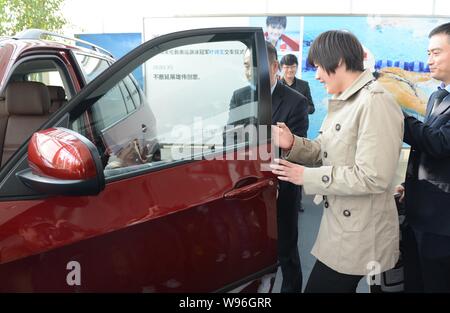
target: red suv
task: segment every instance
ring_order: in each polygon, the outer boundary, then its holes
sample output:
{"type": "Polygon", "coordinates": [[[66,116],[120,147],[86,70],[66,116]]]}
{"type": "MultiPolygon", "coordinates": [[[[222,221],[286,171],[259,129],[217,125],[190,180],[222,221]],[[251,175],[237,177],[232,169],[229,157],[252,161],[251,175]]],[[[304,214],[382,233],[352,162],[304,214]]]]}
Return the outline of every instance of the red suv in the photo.
{"type": "Polygon", "coordinates": [[[271,125],[271,99],[267,57],[263,32],[258,28],[221,28],[185,31],[158,37],[141,45],[115,63],[108,53],[93,45],[91,50],[37,39],[43,33],[33,30],[12,38],[0,40],[0,149],[1,157],[0,190],[0,292],[32,291],[139,292],[199,292],[239,290],[264,277],[272,277],[276,267],[276,180],[263,166],[269,162],[270,134],[264,125],[271,125]],[[238,106],[230,107],[230,98],[238,90],[253,90],[238,106]],[[144,72],[144,81],[138,83],[131,74],[136,70],[144,72]],[[251,64],[243,64],[244,55],[251,53],[251,64]],[[252,122],[242,131],[242,120],[252,122]]]}

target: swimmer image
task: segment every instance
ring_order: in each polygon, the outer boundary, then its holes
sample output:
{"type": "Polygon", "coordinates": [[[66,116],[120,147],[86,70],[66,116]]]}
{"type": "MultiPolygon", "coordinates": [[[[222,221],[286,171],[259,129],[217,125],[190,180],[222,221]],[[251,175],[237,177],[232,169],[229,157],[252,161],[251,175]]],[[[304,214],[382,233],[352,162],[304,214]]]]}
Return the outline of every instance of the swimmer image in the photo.
{"type": "Polygon", "coordinates": [[[426,107],[429,95],[438,83],[438,82],[431,78],[429,73],[409,71],[401,68],[388,66],[375,71],[375,60],[374,56],[368,48],[364,46],[363,47],[365,53],[364,58],[364,68],[370,68],[374,75],[384,88],[390,92],[394,97],[399,105],[403,108],[411,112],[416,113],[424,117],[426,113],[426,107]]]}
{"type": "Polygon", "coordinates": [[[376,72],[376,76],[384,88],[390,92],[401,106],[406,109],[417,113],[420,115],[424,116],[426,112],[426,108],[428,97],[426,90],[437,83],[433,83],[433,79],[431,78],[429,73],[419,73],[408,71],[395,67],[385,67],[376,72]]]}

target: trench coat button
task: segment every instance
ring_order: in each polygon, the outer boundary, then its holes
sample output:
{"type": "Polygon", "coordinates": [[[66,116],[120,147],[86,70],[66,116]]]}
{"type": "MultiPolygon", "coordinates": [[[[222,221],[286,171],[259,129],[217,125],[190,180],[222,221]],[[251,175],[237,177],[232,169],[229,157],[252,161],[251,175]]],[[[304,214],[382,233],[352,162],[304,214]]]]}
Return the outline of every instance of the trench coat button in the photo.
{"type": "Polygon", "coordinates": [[[351,216],[351,212],[349,210],[345,210],[344,209],[343,214],[345,217],[350,217],[351,216]]]}
{"type": "Polygon", "coordinates": [[[341,129],[341,125],[339,124],[340,123],[336,124],[335,128],[337,132],[338,131],[341,129]]]}
{"type": "Polygon", "coordinates": [[[327,183],[329,182],[329,176],[325,175],[323,176],[322,177],[322,182],[327,183]]]}
{"type": "Polygon", "coordinates": [[[327,158],[328,155],[326,151],[325,151],[323,155],[325,159],[326,158],[327,158]]]}
{"type": "Polygon", "coordinates": [[[324,204],[324,207],[327,208],[329,207],[329,204],[327,200],[324,204]]]}

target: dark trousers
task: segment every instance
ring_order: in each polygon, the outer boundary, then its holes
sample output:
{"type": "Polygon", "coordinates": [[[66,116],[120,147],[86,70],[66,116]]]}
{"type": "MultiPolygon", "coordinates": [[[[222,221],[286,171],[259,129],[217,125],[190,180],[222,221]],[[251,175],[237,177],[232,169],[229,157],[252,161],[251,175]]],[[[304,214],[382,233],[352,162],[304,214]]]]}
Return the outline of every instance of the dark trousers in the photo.
{"type": "Polygon", "coordinates": [[[299,209],[302,208],[302,186],[300,186],[298,187],[299,191],[297,192],[297,196],[295,201],[295,205],[297,209],[297,210],[301,210],[299,209]]]}
{"type": "Polygon", "coordinates": [[[404,264],[404,274],[405,292],[450,292],[450,237],[434,234],[421,232],[414,229],[409,225],[402,231],[402,239],[404,242],[403,260],[404,264]]]}
{"type": "Polygon", "coordinates": [[[330,268],[321,262],[317,260],[313,268],[309,278],[304,293],[355,293],[359,282],[364,276],[360,275],[349,275],[340,273],[330,268]]]}
{"type": "Polygon", "coordinates": [[[295,201],[300,188],[293,184],[285,182],[279,182],[279,193],[277,201],[278,249],[278,258],[280,265],[283,279],[282,281],[281,292],[286,293],[301,292],[302,286],[302,274],[299,253],[297,244],[298,242],[298,210],[295,201]]]}

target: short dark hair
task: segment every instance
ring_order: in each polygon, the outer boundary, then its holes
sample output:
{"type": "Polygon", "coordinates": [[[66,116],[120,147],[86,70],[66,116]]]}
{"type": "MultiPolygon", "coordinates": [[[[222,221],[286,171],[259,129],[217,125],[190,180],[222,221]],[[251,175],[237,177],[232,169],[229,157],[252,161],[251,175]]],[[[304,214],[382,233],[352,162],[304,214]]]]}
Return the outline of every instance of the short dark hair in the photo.
{"type": "Polygon", "coordinates": [[[273,62],[278,60],[277,51],[275,47],[270,42],[266,42],[266,44],[268,55],[269,64],[273,64],[273,62]]]}
{"type": "Polygon", "coordinates": [[[283,56],[280,62],[281,65],[285,65],[290,66],[296,64],[294,65],[298,65],[298,60],[296,56],[292,54],[287,54],[283,56]]]}
{"type": "Polygon", "coordinates": [[[286,28],[287,23],[287,19],[286,16],[268,16],[266,20],[266,26],[270,26],[268,25],[275,26],[280,25],[284,28],[286,28]]]}
{"type": "Polygon", "coordinates": [[[435,35],[442,34],[447,34],[445,35],[449,36],[449,43],[450,41],[450,21],[449,23],[447,23],[440,25],[436,27],[430,32],[428,37],[430,38],[435,35]]]}
{"type": "Polygon", "coordinates": [[[358,39],[351,33],[347,31],[333,30],[321,33],[313,42],[309,50],[307,61],[311,66],[320,65],[328,74],[335,73],[341,59],[345,64],[348,71],[364,71],[364,51],[362,46],[358,39]]]}

